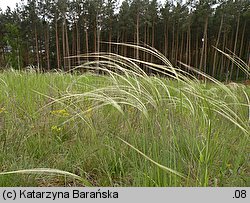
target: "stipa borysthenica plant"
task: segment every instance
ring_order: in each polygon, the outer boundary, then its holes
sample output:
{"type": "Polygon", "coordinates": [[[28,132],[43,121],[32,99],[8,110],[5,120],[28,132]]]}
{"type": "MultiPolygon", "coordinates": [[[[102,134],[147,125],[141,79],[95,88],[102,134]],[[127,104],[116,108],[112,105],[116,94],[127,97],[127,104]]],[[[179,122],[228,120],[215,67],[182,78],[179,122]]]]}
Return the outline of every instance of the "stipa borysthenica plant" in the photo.
{"type": "MultiPolygon", "coordinates": [[[[158,170],[151,172],[154,174],[144,174],[143,178],[148,177],[154,185],[200,185],[205,186],[213,184],[217,185],[220,177],[216,177],[214,167],[222,163],[222,150],[225,134],[231,135],[237,133],[237,139],[243,139],[243,150],[248,139],[250,130],[249,125],[249,95],[245,86],[239,86],[236,91],[208,75],[184,64],[189,69],[202,77],[206,82],[201,82],[189,72],[173,67],[166,57],[156,50],[149,47],[144,47],[128,44],[114,43],[119,46],[127,46],[152,55],[162,63],[157,64],[123,56],[113,53],[98,53],[76,56],[95,60],[86,62],[75,68],[90,70],[100,74],[109,81],[108,85],[88,91],[76,93],[69,88],[66,95],[56,100],[57,102],[68,103],[67,107],[77,113],[71,119],[80,117],[96,130],[95,120],[91,122],[86,118],[89,112],[96,112],[98,116],[104,113],[108,118],[108,114],[112,114],[111,106],[119,112],[124,120],[122,125],[116,127],[127,128],[132,135],[123,137],[118,133],[114,133],[117,138],[148,160],[169,173],[167,178],[158,170]],[[154,72],[154,76],[149,76],[142,67],[154,72]],[[83,110],[78,108],[85,106],[89,106],[83,110]],[[137,121],[137,125],[131,124],[137,121]]],[[[236,57],[223,53],[237,64],[242,71],[249,75],[249,67],[241,60],[236,57]]],[[[246,167],[245,163],[240,163],[238,167],[246,167]]],[[[110,125],[112,121],[107,119],[106,125],[110,125]]],[[[139,164],[137,169],[143,167],[139,164]]],[[[145,181],[140,184],[147,184],[145,181]]],[[[228,139],[236,139],[232,137],[228,139]]]]}
{"type": "MultiPolygon", "coordinates": [[[[43,107],[40,111],[51,105],[59,104],[64,106],[63,110],[67,115],[60,125],[53,128],[62,130],[63,124],[69,124],[73,127],[79,125],[84,126],[81,137],[89,136],[95,144],[99,139],[103,146],[89,158],[99,160],[99,173],[108,178],[100,185],[153,186],[189,186],[226,185],[233,182],[238,185],[246,185],[245,179],[247,172],[247,146],[249,134],[249,89],[243,86],[239,86],[234,89],[199,71],[184,64],[181,64],[191,71],[186,71],[173,67],[169,61],[159,52],[149,47],[142,47],[129,44],[114,44],[120,46],[128,46],[154,56],[160,63],[152,63],[111,53],[98,53],[76,56],[89,60],[74,69],[91,71],[92,75],[87,74],[74,78],[64,93],[55,98],[51,96],[43,95],[51,101],[48,105],[43,107]],[[95,83],[81,82],[83,77],[87,80],[94,77],[95,83]],[[202,76],[204,81],[197,80],[191,72],[202,76]],[[143,70],[151,71],[155,75],[149,75],[143,70]]],[[[55,132],[61,144],[64,140],[59,132],[55,132]]],[[[242,70],[248,70],[244,64],[240,62],[242,70]]],[[[58,114],[58,110],[52,110],[53,114],[58,114]]]]}

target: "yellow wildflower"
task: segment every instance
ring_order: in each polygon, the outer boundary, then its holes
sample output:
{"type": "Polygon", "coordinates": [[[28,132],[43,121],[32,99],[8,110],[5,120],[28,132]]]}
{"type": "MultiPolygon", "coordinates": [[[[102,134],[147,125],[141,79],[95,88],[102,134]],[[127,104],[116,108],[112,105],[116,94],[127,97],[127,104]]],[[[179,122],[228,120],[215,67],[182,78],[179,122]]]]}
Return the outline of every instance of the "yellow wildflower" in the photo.
{"type": "Polygon", "coordinates": [[[66,117],[70,115],[67,111],[68,110],[62,109],[61,110],[57,110],[51,111],[51,114],[55,115],[60,116],[66,117]]]}
{"type": "Polygon", "coordinates": [[[0,108],[0,113],[4,112],[5,110],[4,106],[3,108],[0,108]]]}
{"type": "Polygon", "coordinates": [[[52,131],[56,132],[60,132],[62,129],[62,128],[55,125],[54,124],[51,128],[52,131]]]}

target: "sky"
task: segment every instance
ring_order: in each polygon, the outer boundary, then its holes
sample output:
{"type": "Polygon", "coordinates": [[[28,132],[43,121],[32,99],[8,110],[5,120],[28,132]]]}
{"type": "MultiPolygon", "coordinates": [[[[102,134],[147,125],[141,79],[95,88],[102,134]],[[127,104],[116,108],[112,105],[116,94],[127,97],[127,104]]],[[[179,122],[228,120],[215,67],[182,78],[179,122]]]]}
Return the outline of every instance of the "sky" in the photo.
{"type": "MultiPolygon", "coordinates": [[[[22,1],[20,0],[0,0],[0,10],[1,8],[4,12],[6,9],[8,5],[11,9],[12,10],[16,7],[16,3],[20,3],[22,1]]],[[[165,0],[158,0],[158,2],[162,2],[161,3],[165,2],[165,0]]],[[[25,4],[27,1],[28,0],[24,0],[25,4]]],[[[122,2],[122,0],[118,0],[121,2],[122,2]]]]}
{"type": "Polygon", "coordinates": [[[9,6],[13,11],[14,7],[15,9],[16,3],[20,3],[22,1],[20,0],[0,0],[0,7],[3,11],[6,10],[7,6],[9,6]]]}
{"type": "MultiPolygon", "coordinates": [[[[22,1],[20,0],[0,0],[0,10],[1,8],[4,12],[6,9],[8,5],[13,11],[14,7],[15,9],[16,3],[20,3],[22,1]]],[[[160,2],[164,2],[164,0],[157,0],[160,2]]],[[[25,0],[24,0],[25,2],[27,1],[25,0]]],[[[123,0],[119,0],[121,1],[123,0]]]]}

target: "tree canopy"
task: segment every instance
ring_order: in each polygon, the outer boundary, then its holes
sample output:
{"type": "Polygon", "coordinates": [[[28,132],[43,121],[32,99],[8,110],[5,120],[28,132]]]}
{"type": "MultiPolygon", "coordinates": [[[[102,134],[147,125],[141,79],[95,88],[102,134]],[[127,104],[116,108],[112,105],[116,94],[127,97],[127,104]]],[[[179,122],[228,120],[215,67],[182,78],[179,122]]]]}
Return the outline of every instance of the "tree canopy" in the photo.
{"type": "Polygon", "coordinates": [[[229,75],[231,79],[242,79],[244,75],[229,60],[217,53],[213,46],[225,51],[229,50],[238,56],[249,65],[250,61],[249,51],[250,47],[250,0],[210,0],[166,1],[162,5],[156,0],[124,0],[119,7],[118,0],[28,0],[26,5],[23,1],[12,11],[9,7],[4,11],[0,9],[0,67],[21,69],[31,65],[48,71],[54,69],[68,70],[81,62],[78,57],[69,61],[68,56],[102,51],[107,52],[115,52],[129,57],[140,58],[147,61],[155,62],[153,58],[136,50],[126,47],[118,47],[104,42],[112,42],[131,43],[139,45],[149,45],[159,50],[176,66],[183,68],[180,61],[203,71],[219,79],[223,79],[229,75]]]}

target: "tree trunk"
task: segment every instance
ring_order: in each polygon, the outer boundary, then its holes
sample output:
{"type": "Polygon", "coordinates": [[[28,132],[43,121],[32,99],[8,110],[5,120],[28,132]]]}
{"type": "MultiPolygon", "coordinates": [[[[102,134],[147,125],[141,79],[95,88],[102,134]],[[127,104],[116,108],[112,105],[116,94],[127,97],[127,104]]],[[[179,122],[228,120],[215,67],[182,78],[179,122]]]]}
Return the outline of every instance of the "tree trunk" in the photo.
{"type": "MultiPolygon", "coordinates": [[[[223,55],[221,58],[221,64],[220,77],[221,81],[223,77],[223,73],[225,68],[225,61],[223,55]]],[[[225,48],[226,38],[226,33],[224,33],[223,36],[223,42],[222,49],[224,52],[225,48]]]]}
{"type": "MultiPolygon", "coordinates": [[[[144,44],[147,45],[147,24],[145,24],[144,29],[144,44]]],[[[146,58],[146,53],[144,50],[143,55],[143,60],[146,61],[147,61],[146,58]]],[[[146,68],[145,64],[143,64],[143,68],[145,72],[148,72],[147,68],[146,68]]]]}
{"type": "MultiPolygon", "coordinates": [[[[222,16],[220,25],[218,34],[216,43],[215,47],[218,48],[219,41],[221,33],[223,22],[223,16],[222,16]]],[[[212,75],[214,78],[215,75],[216,61],[217,54],[217,50],[215,50],[214,55],[213,65],[212,69],[213,67],[212,71],[212,75]]]]}
{"type": "Polygon", "coordinates": [[[85,44],[86,48],[87,62],[88,60],[89,46],[88,45],[89,41],[88,43],[88,31],[86,21],[86,19],[84,23],[85,29],[84,27],[85,31],[85,44]]]}
{"type": "MultiPolygon", "coordinates": [[[[125,43],[125,31],[121,31],[121,42],[124,43],[125,43]]],[[[125,50],[124,47],[126,46],[121,46],[121,55],[125,56],[125,50]]]]}
{"type": "Polygon", "coordinates": [[[199,48],[199,39],[198,32],[196,32],[196,45],[195,58],[195,67],[198,68],[198,62],[199,48]]]}
{"type": "Polygon", "coordinates": [[[166,22],[165,26],[164,39],[164,53],[167,58],[168,56],[168,26],[166,22]]]}
{"type": "Polygon", "coordinates": [[[182,32],[181,36],[181,40],[180,51],[179,59],[182,63],[183,56],[183,52],[184,40],[184,32],[182,32]]]}
{"type": "Polygon", "coordinates": [[[207,53],[206,48],[207,44],[206,46],[207,36],[207,29],[208,21],[208,17],[206,17],[206,19],[204,27],[204,32],[202,42],[203,40],[202,44],[201,57],[199,69],[202,70],[202,65],[203,67],[203,71],[205,74],[206,70],[206,56],[207,58],[206,53],[207,53]],[[203,60],[204,57],[204,62],[203,60]]]}
{"type": "MultiPolygon", "coordinates": [[[[246,21],[245,20],[242,33],[241,42],[239,56],[240,59],[242,57],[242,53],[243,47],[244,37],[246,25],[246,21]]],[[[238,80],[239,74],[239,68],[237,68],[236,80],[238,80]]]]}
{"type": "MultiPolygon", "coordinates": [[[[127,43],[127,32],[125,30],[124,38],[124,42],[127,43]]],[[[127,46],[124,46],[124,56],[128,57],[127,56],[127,46]]]]}
{"type": "Polygon", "coordinates": [[[48,25],[46,25],[45,36],[45,40],[46,52],[47,66],[47,70],[50,70],[50,56],[49,41],[49,29],[48,25]]]}
{"type": "MultiPolygon", "coordinates": [[[[100,41],[101,37],[101,29],[100,31],[99,26],[97,26],[97,53],[100,53],[100,42],[101,40],[100,41]]],[[[99,58],[98,57],[98,59],[99,59],[99,58]]]]}
{"type": "Polygon", "coordinates": [[[190,24],[189,22],[188,29],[188,64],[190,67],[191,63],[191,33],[190,24]]]}
{"type": "MultiPolygon", "coordinates": [[[[98,53],[97,56],[97,67],[99,67],[99,59],[100,47],[100,43],[101,31],[99,25],[98,16],[97,14],[96,21],[96,44],[97,42],[96,47],[97,45],[96,52],[98,53]]],[[[100,71],[97,72],[100,73],[100,71]]]]}
{"type": "Polygon", "coordinates": [[[40,67],[40,65],[39,53],[38,40],[37,29],[35,25],[35,35],[36,49],[36,53],[37,65],[38,71],[40,67]]]}
{"type": "Polygon", "coordinates": [[[94,26],[94,34],[93,32],[94,36],[93,35],[94,39],[94,42],[93,40],[94,45],[94,49],[93,52],[96,53],[97,47],[97,32],[96,34],[97,30],[97,26],[95,21],[94,26]]]}
{"type": "MultiPolygon", "coordinates": [[[[248,63],[247,61],[248,66],[248,70],[249,70],[250,64],[250,54],[248,52],[248,63]]],[[[248,46],[247,50],[250,50],[250,43],[249,41],[247,48],[248,46]]],[[[246,80],[249,79],[249,75],[247,73],[246,76],[246,80]]]]}
{"type": "Polygon", "coordinates": [[[175,28],[173,23],[172,37],[172,49],[171,58],[173,63],[174,59],[174,46],[175,36],[175,32],[174,34],[175,30],[174,28],[175,28]]]}
{"type": "Polygon", "coordinates": [[[112,44],[112,31],[111,26],[110,24],[109,37],[109,41],[108,52],[111,53],[112,52],[111,47],[112,47],[111,42],[112,44]]]}
{"type": "MultiPolygon", "coordinates": [[[[155,38],[154,40],[155,36],[155,22],[153,22],[152,25],[152,34],[151,45],[154,49],[155,43],[155,38]]],[[[153,56],[151,53],[151,63],[153,63],[153,56]]]]}
{"type": "Polygon", "coordinates": [[[43,50],[42,46],[41,39],[38,39],[38,50],[40,51],[39,55],[40,59],[39,58],[40,61],[40,63],[39,66],[41,72],[43,69],[43,51],[41,50],[43,50]]]}
{"type": "Polygon", "coordinates": [[[205,26],[204,41],[204,73],[206,73],[207,69],[207,36],[208,22],[208,18],[207,16],[205,26]]]}
{"type": "MultiPolygon", "coordinates": [[[[80,42],[81,42],[79,31],[78,23],[77,21],[76,28],[76,36],[77,40],[76,38],[77,43],[76,48],[77,56],[79,56],[81,52],[80,50],[81,50],[80,42]]],[[[80,57],[77,57],[77,63],[80,64],[80,57]]]]}
{"type": "MultiPolygon", "coordinates": [[[[230,65],[232,61],[230,59],[226,58],[225,58],[226,74],[226,82],[227,82],[231,80],[230,77],[230,65]]],[[[234,32],[232,31],[230,39],[227,35],[226,45],[224,46],[230,50],[233,50],[233,46],[234,38],[233,40],[234,36],[234,32]]]]}
{"type": "MultiPolygon", "coordinates": [[[[238,34],[240,19],[240,15],[238,15],[237,20],[237,25],[235,38],[234,43],[234,48],[233,53],[236,54],[237,42],[238,38],[238,34]]],[[[233,72],[233,68],[234,64],[232,61],[230,73],[230,77],[229,78],[231,82],[233,72]]]]}
{"type": "Polygon", "coordinates": [[[187,36],[186,41],[186,48],[185,59],[186,59],[185,63],[188,64],[188,58],[189,44],[189,34],[187,31],[186,38],[187,36]]]}
{"type": "Polygon", "coordinates": [[[64,67],[63,65],[64,70],[66,70],[66,57],[65,59],[66,54],[66,50],[65,46],[66,48],[65,43],[65,27],[64,29],[65,25],[65,21],[63,21],[62,32],[62,38],[63,52],[63,63],[64,67]]]}
{"type": "MultiPolygon", "coordinates": [[[[147,43],[149,46],[150,42],[150,29],[148,25],[147,27],[147,43]]],[[[150,54],[148,53],[146,53],[146,61],[149,62],[149,58],[150,54]]]]}
{"type": "MultiPolygon", "coordinates": [[[[65,29],[66,43],[66,51],[67,57],[71,56],[70,55],[69,42],[68,34],[67,25],[66,21],[65,20],[65,29]]],[[[71,68],[71,63],[70,58],[68,58],[68,67],[67,70],[70,70],[71,68]]]]}
{"type": "Polygon", "coordinates": [[[179,46],[179,23],[177,24],[176,39],[176,44],[175,47],[176,45],[175,51],[176,49],[175,57],[175,61],[174,65],[177,65],[178,58],[179,46]]]}
{"type": "Polygon", "coordinates": [[[116,52],[117,50],[117,54],[119,54],[119,45],[118,44],[120,40],[120,33],[118,31],[117,37],[117,41],[116,39],[117,45],[116,50],[117,48],[116,52]]]}
{"type": "MultiPolygon", "coordinates": [[[[76,52],[77,54],[76,49],[76,43],[77,45],[76,40],[76,24],[74,21],[73,25],[72,34],[72,47],[71,54],[72,56],[76,56],[77,55],[76,52]]],[[[74,65],[76,62],[76,58],[72,58],[72,64],[74,65]]]]}
{"type": "MultiPolygon", "coordinates": [[[[139,14],[137,14],[136,27],[136,45],[139,46],[139,14]]],[[[139,48],[137,48],[136,51],[136,59],[139,59],[139,48]]]]}
{"type": "Polygon", "coordinates": [[[56,39],[56,45],[57,59],[57,68],[60,69],[60,54],[59,43],[58,28],[57,19],[55,22],[56,39]]]}
{"type": "Polygon", "coordinates": [[[97,60],[98,64],[97,62],[97,67],[99,67],[99,57],[100,49],[100,45],[101,31],[99,26],[99,22],[97,20],[96,24],[97,26],[96,27],[97,41],[97,50],[96,50],[98,54],[97,56],[97,60]]]}

